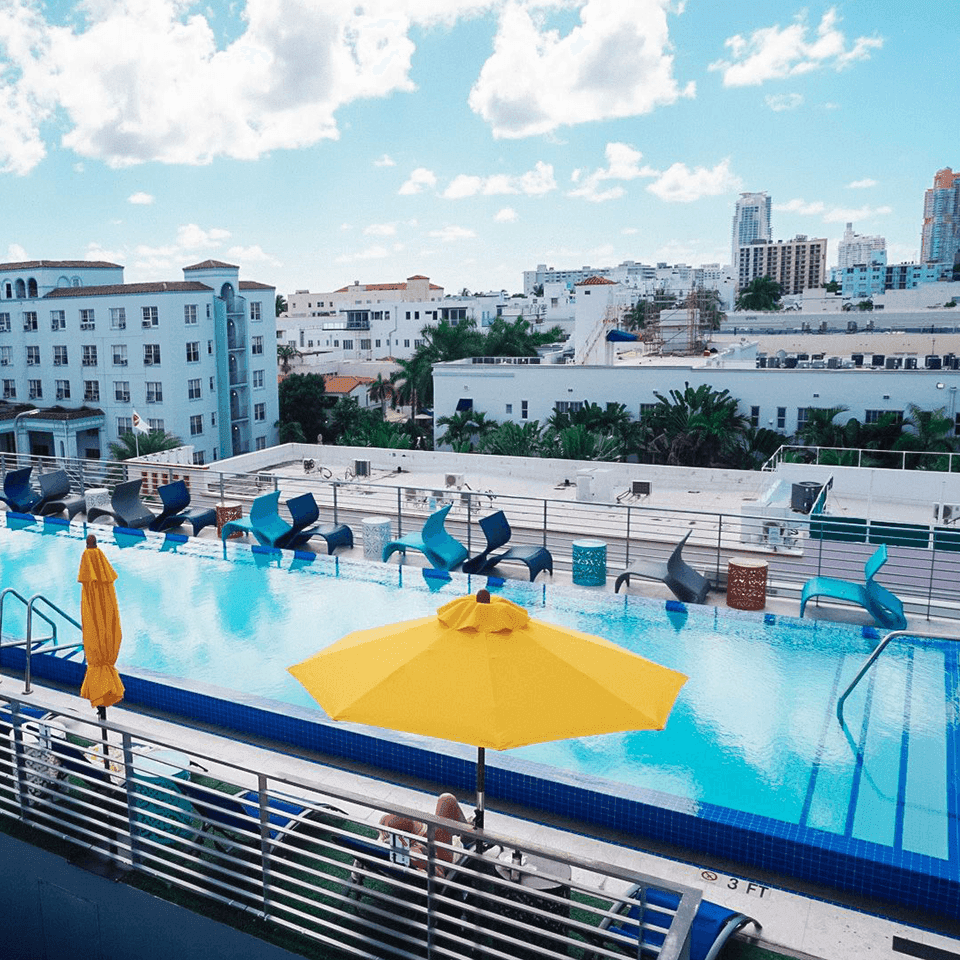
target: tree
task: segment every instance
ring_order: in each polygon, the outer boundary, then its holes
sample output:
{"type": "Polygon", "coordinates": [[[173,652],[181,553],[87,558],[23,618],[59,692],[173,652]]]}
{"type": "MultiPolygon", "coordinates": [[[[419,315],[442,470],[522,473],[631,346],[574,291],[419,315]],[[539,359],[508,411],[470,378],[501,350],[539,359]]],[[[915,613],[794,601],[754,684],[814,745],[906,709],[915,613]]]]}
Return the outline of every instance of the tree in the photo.
{"type": "Polygon", "coordinates": [[[481,441],[478,447],[478,453],[506,456],[538,457],[543,455],[543,437],[539,421],[530,421],[520,424],[513,421],[506,421],[487,434],[481,441]]]}
{"type": "Polygon", "coordinates": [[[136,435],[129,430],[119,436],[118,441],[109,443],[109,449],[113,459],[121,461],[177,448],[183,445],[183,441],[179,437],[161,430],[152,430],[146,434],[141,433],[136,435]]]}
{"type": "Polygon", "coordinates": [[[391,374],[389,381],[394,390],[397,403],[402,406],[410,406],[413,417],[423,408],[431,404],[433,395],[432,362],[421,347],[409,358],[396,360],[398,369],[391,374]]]}
{"type": "Polygon", "coordinates": [[[932,410],[924,410],[912,403],[908,405],[909,416],[904,422],[910,429],[903,432],[895,444],[895,449],[913,451],[923,455],[906,456],[905,465],[912,469],[945,471],[949,469],[949,457],[930,456],[930,454],[940,453],[947,454],[956,450],[956,442],[948,436],[954,427],[952,419],[946,415],[946,409],[942,407],[932,410]]]}
{"type": "Polygon", "coordinates": [[[470,355],[479,356],[495,356],[532,357],[537,355],[537,348],[564,338],[565,334],[560,327],[554,327],[547,331],[541,332],[534,331],[530,322],[519,316],[512,323],[501,317],[497,317],[492,322],[481,342],[477,353],[470,355]]]}
{"type": "Polygon", "coordinates": [[[824,285],[825,292],[832,294],[837,294],[841,292],[841,287],[840,283],[836,280],[831,280],[824,285]]]}
{"type": "Polygon", "coordinates": [[[550,455],[562,459],[593,461],[613,461],[623,458],[623,442],[611,433],[601,433],[592,431],[582,424],[575,424],[553,434],[549,443],[550,455]]]}
{"type": "Polygon", "coordinates": [[[383,375],[379,373],[371,384],[369,390],[370,401],[379,402],[381,406],[381,414],[382,418],[386,419],[387,406],[388,400],[395,409],[396,405],[396,395],[394,387],[389,379],[384,380],[383,375]]]}
{"type": "Polygon", "coordinates": [[[736,310],[742,310],[765,311],[778,309],[783,294],[781,286],[771,276],[755,277],[740,292],[736,301],[736,310]]]}
{"type": "Polygon", "coordinates": [[[287,301],[282,295],[278,294],[275,301],[275,316],[279,317],[281,314],[286,312],[287,308],[287,301]]]}
{"type": "Polygon", "coordinates": [[[306,443],[316,443],[318,438],[324,434],[327,418],[327,411],[331,404],[325,393],[324,378],[316,374],[295,374],[288,376],[281,381],[278,391],[281,436],[286,424],[299,423],[306,443]]]}
{"type": "Polygon", "coordinates": [[[544,286],[541,282],[540,284],[536,284],[533,288],[532,293],[534,297],[544,297],[544,286]]]}
{"type": "Polygon", "coordinates": [[[477,442],[482,442],[483,438],[498,427],[495,421],[487,419],[486,415],[483,411],[466,410],[456,412],[451,415],[442,417],[437,420],[437,425],[446,428],[444,433],[439,438],[439,443],[451,446],[455,452],[473,452],[477,442]]]}
{"type": "Polygon", "coordinates": [[[301,352],[294,346],[290,344],[282,344],[277,346],[277,355],[278,361],[281,365],[281,369],[284,374],[289,373],[291,360],[302,357],[301,352]]]}
{"type": "Polygon", "coordinates": [[[401,425],[397,423],[366,418],[360,422],[352,432],[342,434],[337,440],[337,444],[364,447],[376,447],[394,449],[409,449],[413,447],[413,439],[409,432],[405,431],[401,425]]]}

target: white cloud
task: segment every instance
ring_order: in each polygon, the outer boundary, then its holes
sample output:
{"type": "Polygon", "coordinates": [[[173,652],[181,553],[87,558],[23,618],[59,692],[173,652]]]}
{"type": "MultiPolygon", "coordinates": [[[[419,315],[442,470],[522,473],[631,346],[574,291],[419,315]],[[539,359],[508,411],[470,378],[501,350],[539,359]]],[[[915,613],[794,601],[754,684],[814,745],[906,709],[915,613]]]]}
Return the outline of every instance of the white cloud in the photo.
{"type": "Polygon", "coordinates": [[[868,220],[873,217],[889,215],[894,210],[889,206],[872,207],[865,205],[859,208],[833,208],[824,215],[824,222],[848,222],[868,220]]]}
{"type": "Polygon", "coordinates": [[[611,142],[606,145],[605,151],[607,166],[596,170],[584,176],[582,171],[578,169],[573,172],[571,180],[581,185],[568,192],[568,196],[581,197],[593,202],[602,202],[619,198],[625,192],[622,186],[614,186],[604,190],[600,188],[600,184],[608,180],[628,181],[641,177],[660,177],[660,172],[646,165],[641,166],[642,153],[627,144],[616,142],[611,142]]]}
{"type": "Polygon", "coordinates": [[[518,220],[518,214],[512,207],[504,207],[493,217],[494,221],[500,223],[510,223],[518,220]]]}
{"type": "Polygon", "coordinates": [[[778,95],[769,95],[765,97],[765,103],[773,112],[781,112],[796,109],[803,103],[803,96],[797,93],[790,93],[778,95]]]}
{"type": "Polygon", "coordinates": [[[546,29],[530,9],[515,0],[508,0],[501,13],[493,54],[485,63],[469,96],[470,107],[491,125],[495,137],[515,138],[548,133],[564,125],[642,115],[695,93],[692,81],[681,88],[673,76],[673,60],[668,37],[667,14],[673,7],[671,0],[586,0],[580,9],[580,23],[562,37],[558,31],[546,29]]]}
{"type": "Polygon", "coordinates": [[[458,240],[475,238],[476,234],[474,231],[467,228],[456,226],[449,226],[439,230],[429,231],[429,236],[440,240],[446,243],[453,242],[458,240]]]}
{"type": "Polygon", "coordinates": [[[394,236],[397,231],[397,223],[383,223],[381,224],[371,224],[364,229],[363,234],[370,236],[394,236]]]}
{"type": "Polygon", "coordinates": [[[400,188],[398,192],[401,195],[412,195],[420,193],[425,189],[435,187],[437,180],[435,174],[427,168],[419,167],[412,172],[407,180],[400,188]]]}
{"type": "Polygon", "coordinates": [[[20,244],[12,243],[8,245],[6,257],[6,262],[22,262],[29,259],[25,250],[20,244]]]}
{"type": "Polygon", "coordinates": [[[150,205],[154,203],[155,197],[148,193],[142,191],[132,194],[128,199],[128,203],[135,205],[150,205]]]}
{"type": "Polygon", "coordinates": [[[205,230],[194,224],[187,224],[178,228],[177,235],[177,246],[184,250],[212,249],[221,246],[223,241],[229,238],[231,234],[227,230],[216,228],[205,230]]]}
{"type": "Polygon", "coordinates": [[[639,233],[639,229],[635,227],[626,227],[621,230],[622,235],[635,235],[639,233]]]}
{"type": "Polygon", "coordinates": [[[283,265],[281,261],[275,257],[267,253],[258,245],[245,246],[233,246],[227,250],[227,256],[233,260],[245,265],[261,263],[276,267],[280,267],[283,265]]]}
{"type": "Polygon", "coordinates": [[[870,178],[865,178],[863,179],[853,181],[847,185],[848,189],[864,189],[873,187],[878,185],[878,181],[870,178]]]}
{"type": "Polygon", "coordinates": [[[384,259],[391,256],[391,252],[386,246],[378,245],[350,254],[341,254],[335,258],[335,262],[340,263],[348,263],[362,261],[384,259]]]}
{"type": "Polygon", "coordinates": [[[378,167],[392,167],[396,165],[395,161],[387,154],[386,154],[374,161],[374,165],[378,167]]]}
{"type": "Polygon", "coordinates": [[[496,174],[485,177],[461,174],[454,178],[441,195],[446,199],[461,199],[478,195],[490,196],[523,194],[533,196],[542,195],[556,189],[556,182],[552,165],[538,161],[534,169],[519,176],[504,174],[496,174]]]}
{"type": "Polygon", "coordinates": [[[648,186],[647,190],[666,202],[676,202],[689,203],[706,196],[716,196],[740,190],[742,186],[741,179],[732,173],[729,160],[725,159],[712,168],[698,167],[692,170],[683,163],[676,163],[662,173],[656,181],[648,186]]]}
{"type": "Polygon", "coordinates": [[[845,36],[837,27],[840,19],[835,9],[831,8],[822,17],[814,36],[810,37],[805,13],[801,13],[790,26],[781,29],[780,25],[756,29],[747,37],[736,35],[724,41],[731,59],[713,62],[708,69],[722,72],[724,86],[731,87],[758,85],[770,80],[781,79],[829,67],[839,71],[857,61],[869,58],[872,51],[882,47],[884,41],[878,37],[859,37],[849,46],[845,36]]]}
{"type": "Polygon", "coordinates": [[[802,215],[817,215],[823,213],[825,209],[825,204],[819,201],[811,202],[807,202],[800,198],[794,198],[787,202],[773,205],[774,210],[780,212],[796,213],[802,215]]]}

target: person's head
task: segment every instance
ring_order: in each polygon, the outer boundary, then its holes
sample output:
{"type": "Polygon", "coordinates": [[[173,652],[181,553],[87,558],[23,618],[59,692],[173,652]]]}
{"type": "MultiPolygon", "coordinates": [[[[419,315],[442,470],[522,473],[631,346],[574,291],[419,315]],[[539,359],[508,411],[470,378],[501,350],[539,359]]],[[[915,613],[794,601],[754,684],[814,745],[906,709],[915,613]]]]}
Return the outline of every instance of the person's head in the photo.
{"type": "Polygon", "coordinates": [[[95,534],[89,533],[86,539],[86,549],[95,549],[97,546],[97,540],[95,534]]]}

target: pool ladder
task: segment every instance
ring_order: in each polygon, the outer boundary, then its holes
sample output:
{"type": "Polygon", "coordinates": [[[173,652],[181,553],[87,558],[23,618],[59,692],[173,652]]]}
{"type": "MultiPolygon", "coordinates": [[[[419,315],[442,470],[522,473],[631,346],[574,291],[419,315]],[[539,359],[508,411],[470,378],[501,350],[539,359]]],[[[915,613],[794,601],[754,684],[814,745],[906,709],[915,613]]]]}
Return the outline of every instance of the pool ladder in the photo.
{"type": "Polygon", "coordinates": [[[839,721],[843,725],[843,707],[846,700],[860,681],[891,641],[909,637],[917,640],[960,641],[960,637],[953,636],[920,634],[910,630],[898,630],[890,633],[885,636],[865,661],[856,675],[837,700],[836,712],[839,721]]]}
{"type": "Polygon", "coordinates": [[[57,623],[51,616],[36,608],[37,604],[44,605],[79,630],[82,630],[81,624],[55,604],[41,594],[36,594],[28,599],[13,588],[7,587],[0,594],[0,648],[25,647],[24,695],[32,693],[31,680],[31,661],[34,643],[33,632],[33,617],[35,616],[47,623],[52,632],[50,636],[40,638],[36,641],[37,645],[51,643],[59,650],[68,650],[82,647],[82,642],[59,647],[57,623]],[[19,601],[26,607],[26,639],[2,643],[3,631],[3,608],[8,595],[19,601]]]}

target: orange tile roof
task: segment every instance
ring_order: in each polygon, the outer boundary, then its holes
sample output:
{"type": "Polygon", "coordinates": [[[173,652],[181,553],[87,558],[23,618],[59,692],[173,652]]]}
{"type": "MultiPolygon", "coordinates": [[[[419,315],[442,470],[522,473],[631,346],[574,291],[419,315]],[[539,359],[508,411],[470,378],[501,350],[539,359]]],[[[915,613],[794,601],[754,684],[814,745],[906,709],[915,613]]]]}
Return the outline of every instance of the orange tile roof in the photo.
{"type": "Polygon", "coordinates": [[[593,276],[577,283],[576,286],[587,285],[616,285],[616,282],[603,277],[593,276]]]}
{"type": "Polygon", "coordinates": [[[366,385],[373,382],[373,378],[368,377],[346,376],[342,376],[335,374],[323,374],[324,382],[325,392],[329,394],[342,395],[348,395],[359,386],[366,385]]]}

